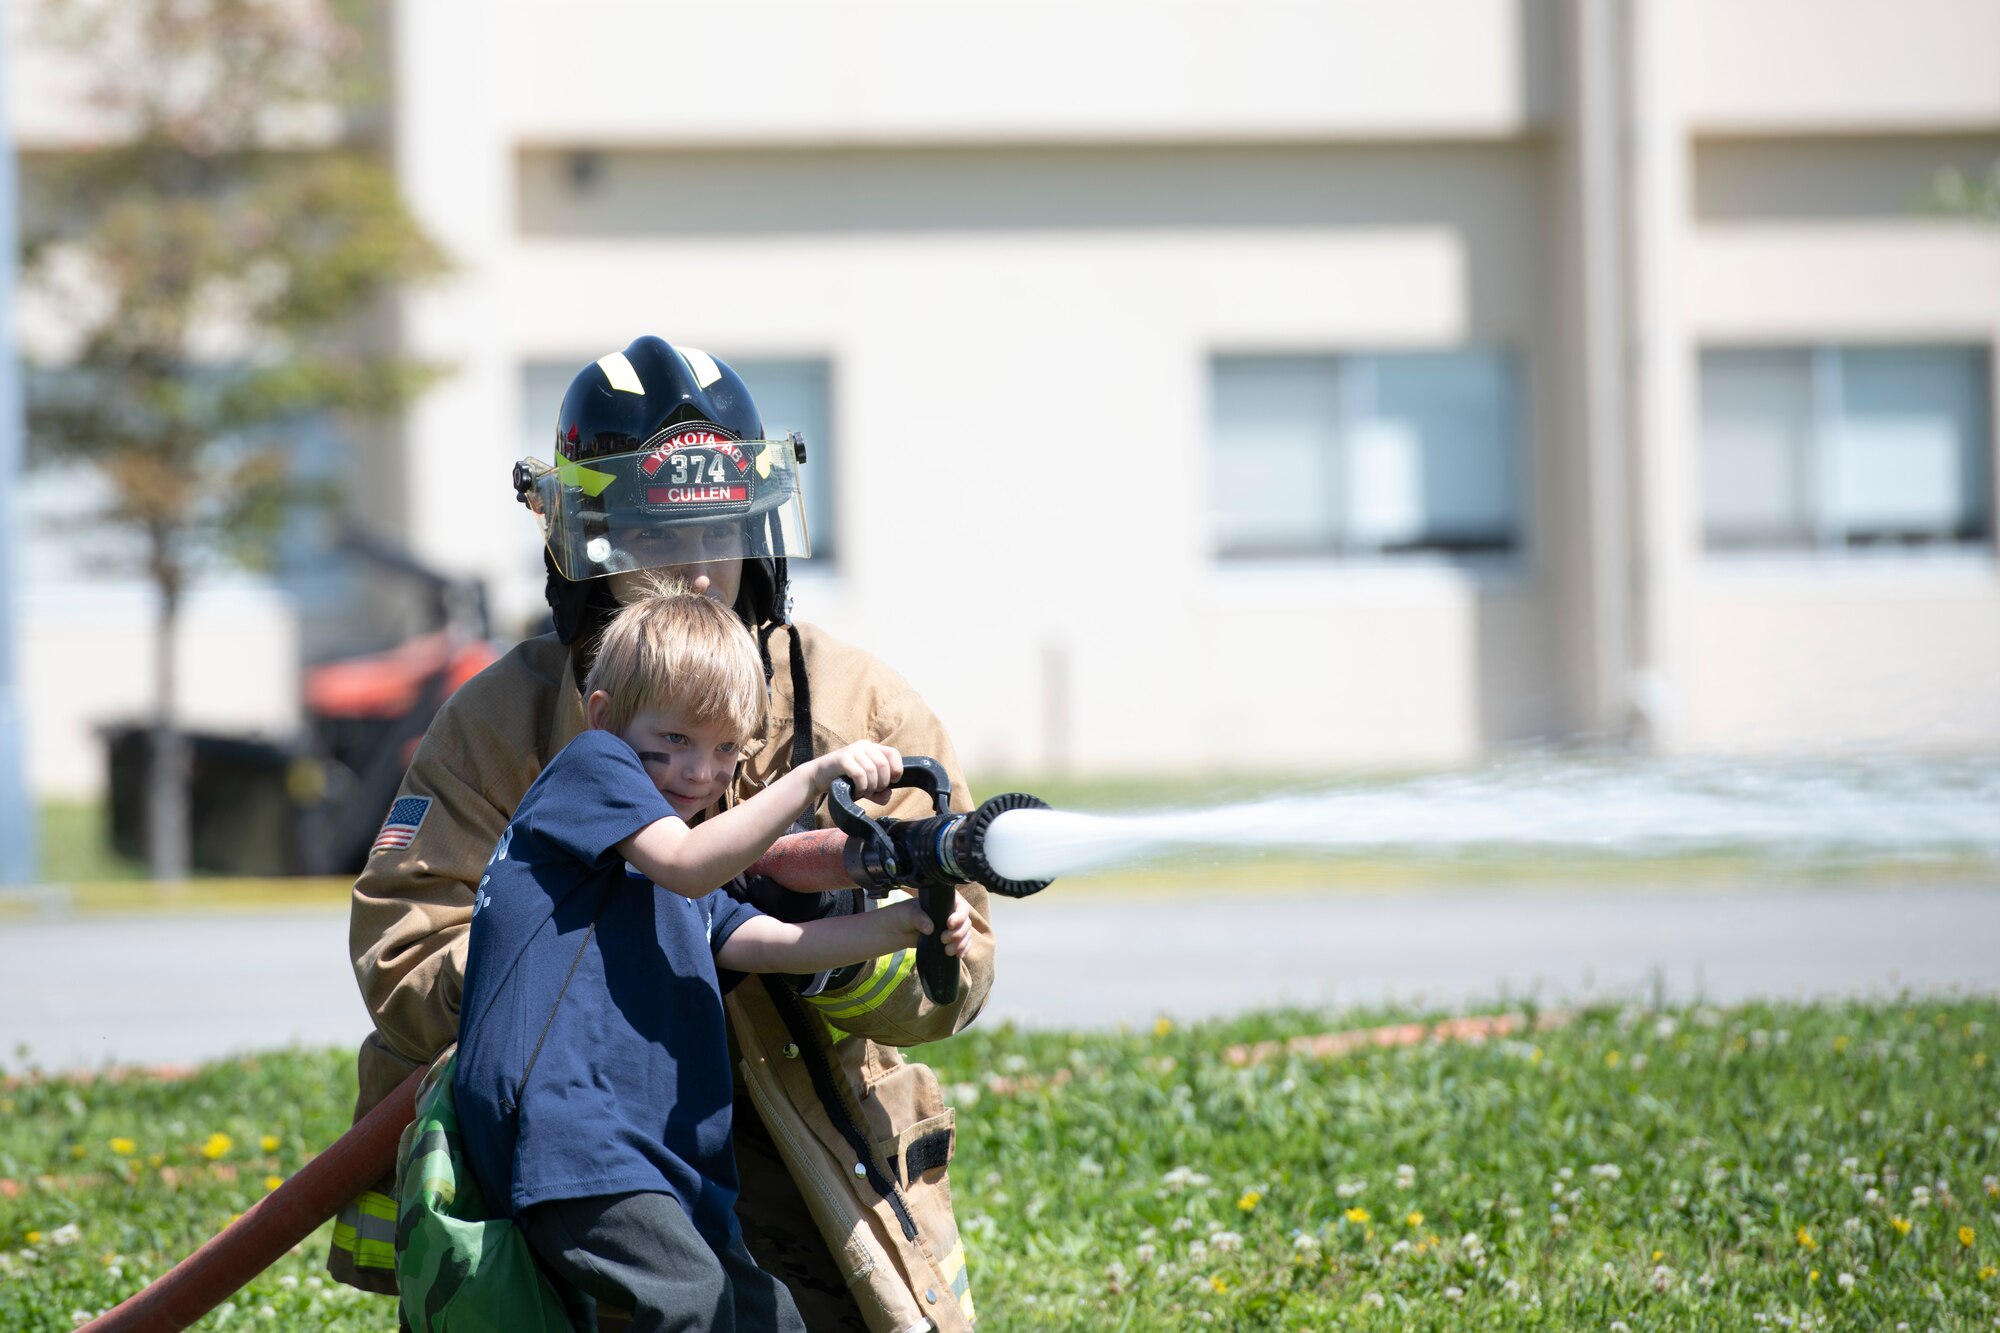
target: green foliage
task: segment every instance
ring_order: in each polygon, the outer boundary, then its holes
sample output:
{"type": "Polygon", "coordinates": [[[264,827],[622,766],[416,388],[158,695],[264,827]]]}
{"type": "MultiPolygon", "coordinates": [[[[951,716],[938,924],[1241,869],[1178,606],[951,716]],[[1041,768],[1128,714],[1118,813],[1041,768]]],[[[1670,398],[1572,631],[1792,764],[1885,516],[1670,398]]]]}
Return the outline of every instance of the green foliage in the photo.
{"type": "MultiPolygon", "coordinates": [[[[1231,1046],[1385,1022],[1394,1016],[1267,1014],[1225,1024],[1122,1035],[977,1031],[924,1049],[960,1112],[953,1187],[980,1316],[991,1328],[1598,1329],[1990,1327],[2000,1304],[2000,1079],[1993,1062],[2000,1002],[1957,999],[1744,1008],[1601,1009],[1479,1042],[1368,1045],[1341,1057],[1276,1053],[1240,1066],[1225,1056],[1231,1046]]],[[[353,1089],[349,1054],[288,1053],[210,1066],[188,1080],[68,1083],[28,1074],[0,1092],[0,1327],[51,1331],[130,1296],[346,1128],[353,1089]]],[[[325,1227],[201,1325],[380,1330],[394,1322],[389,1304],[321,1281],[325,1227]]]]}
{"type": "Polygon", "coordinates": [[[23,287],[63,312],[65,355],[30,380],[30,453],[36,463],[87,462],[110,484],[106,520],[143,534],[146,568],[168,610],[206,560],[220,556],[252,568],[268,565],[273,537],[293,505],[327,498],[290,476],[295,436],[314,417],[372,417],[396,409],[435,372],[384,351],[385,297],[401,284],[441,272],[443,259],[403,209],[358,95],[376,56],[348,15],[319,0],[50,0],[41,12],[40,37],[85,62],[104,141],[44,160],[36,176],[38,206],[24,234],[23,287]]]}
{"type": "Polygon", "coordinates": [[[1996,162],[1982,174],[1970,174],[1957,167],[1943,169],[1935,178],[1928,202],[1936,211],[1991,222],[2000,222],[2000,162],[1996,162]]]}

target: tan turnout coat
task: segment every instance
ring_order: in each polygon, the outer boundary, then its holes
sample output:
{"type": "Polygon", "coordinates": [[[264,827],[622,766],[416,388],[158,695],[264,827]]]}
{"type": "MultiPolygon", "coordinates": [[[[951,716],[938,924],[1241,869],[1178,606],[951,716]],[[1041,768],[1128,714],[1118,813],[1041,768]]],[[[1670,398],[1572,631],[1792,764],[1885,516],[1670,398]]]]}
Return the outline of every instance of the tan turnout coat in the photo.
{"type": "MultiPolygon", "coordinates": [[[[879,961],[842,990],[802,1000],[789,988],[748,977],[726,1002],[742,1082],[871,1329],[967,1328],[973,1304],[944,1168],[954,1145],[953,1116],[929,1067],[904,1061],[896,1047],[947,1037],[976,1016],[993,983],[994,945],[985,890],[965,885],[974,928],[956,1003],[940,1008],[924,997],[908,951],[879,961]]],[[[567,649],[551,634],[521,644],[450,698],[419,745],[399,794],[431,800],[407,846],[375,850],[353,890],[349,946],[360,988],[376,1027],[361,1051],[359,1116],[456,1038],[474,886],[512,812],[544,765],[585,726],[581,697],[567,649]]],[[[952,778],[954,809],[971,808],[953,747],[936,717],[901,677],[873,657],[808,625],[799,625],[809,680],[815,754],[867,737],[941,761],[952,778]]],[[[782,627],[768,637],[774,669],[771,721],[761,742],[747,746],[736,790],[745,797],[785,771],[792,751],[791,639],[782,627]]],[[[371,1234],[366,1197],[343,1213],[331,1267],[351,1281],[355,1237],[371,1234]]],[[[906,790],[888,810],[900,818],[929,814],[928,797],[906,790]]],[[[373,1220],[378,1266],[381,1249],[378,1199],[373,1220]]]]}

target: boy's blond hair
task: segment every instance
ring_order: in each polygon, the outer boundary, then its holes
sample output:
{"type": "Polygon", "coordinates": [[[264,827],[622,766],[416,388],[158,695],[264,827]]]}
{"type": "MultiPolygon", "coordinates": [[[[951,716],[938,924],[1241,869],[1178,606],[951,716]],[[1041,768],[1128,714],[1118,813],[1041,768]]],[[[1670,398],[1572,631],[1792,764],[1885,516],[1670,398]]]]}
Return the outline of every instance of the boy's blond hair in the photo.
{"type": "Polygon", "coordinates": [[[638,712],[652,707],[680,711],[696,724],[728,723],[743,740],[759,735],[764,727],[768,703],[760,656],[747,629],[731,609],[673,580],[652,581],[620,609],[603,632],[593,665],[582,688],[585,698],[602,689],[610,697],[605,726],[621,732],[638,712]]]}

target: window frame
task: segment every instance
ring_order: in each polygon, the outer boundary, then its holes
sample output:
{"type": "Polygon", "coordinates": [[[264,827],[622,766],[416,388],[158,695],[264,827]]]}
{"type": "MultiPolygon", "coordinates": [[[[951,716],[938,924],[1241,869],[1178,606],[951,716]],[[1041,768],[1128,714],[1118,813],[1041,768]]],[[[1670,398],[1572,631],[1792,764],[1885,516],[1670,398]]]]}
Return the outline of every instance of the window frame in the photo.
{"type": "Polygon", "coordinates": [[[1326,486],[1328,515],[1323,541],[1310,545],[1233,548],[1222,537],[1219,511],[1211,507],[1205,513],[1208,564],[1217,570],[1443,566],[1456,569],[1510,570],[1521,566],[1529,554],[1532,506],[1530,404],[1532,396],[1528,356],[1511,344],[1477,342],[1439,346],[1351,346],[1332,349],[1210,348],[1207,358],[1208,415],[1202,459],[1211,469],[1218,460],[1219,391],[1224,363],[1316,362],[1330,381],[1331,418],[1313,423],[1329,462],[1326,486]],[[1500,541],[1467,540],[1456,544],[1427,540],[1405,544],[1381,544],[1356,540],[1356,437],[1380,401],[1383,362],[1424,360],[1479,359],[1497,373],[1502,397],[1501,466],[1510,488],[1504,507],[1505,535],[1500,541]]]}
{"type": "Polygon", "coordinates": [[[1995,342],[1978,337],[1929,340],[1704,341],[1697,345],[1693,451],[1696,537],[1702,560],[1727,563],[1796,560],[1963,560],[1968,557],[1994,557],[1999,498],[1994,491],[2000,464],[2000,403],[1996,403],[1995,342]],[[1972,424],[1974,450],[1967,482],[1974,528],[1969,535],[1947,535],[1928,538],[1850,537],[1835,491],[1836,455],[1845,412],[1846,360],[1852,354],[1879,351],[1959,353],[1976,369],[1975,400],[1979,416],[1972,424]],[[1707,507],[1706,362],[1733,354],[1789,354],[1803,359],[1807,378],[1803,397],[1809,413],[1801,440],[1793,445],[1791,498],[1800,517],[1794,529],[1804,536],[1716,541],[1707,507]]]}

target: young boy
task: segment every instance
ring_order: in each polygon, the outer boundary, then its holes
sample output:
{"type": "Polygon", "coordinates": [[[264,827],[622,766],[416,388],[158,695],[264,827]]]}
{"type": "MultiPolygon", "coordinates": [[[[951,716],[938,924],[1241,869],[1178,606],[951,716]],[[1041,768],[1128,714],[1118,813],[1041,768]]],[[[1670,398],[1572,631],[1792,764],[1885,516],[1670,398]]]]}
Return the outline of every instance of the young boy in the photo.
{"type": "MultiPolygon", "coordinates": [[[[633,1329],[804,1329],[785,1286],[756,1268],[737,1229],[730,1115],[732,1080],[721,995],[745,972],[811,973],[906,949],[932,927],[914,902],[801,925],[780,922],[716,889],[741,873],[842,775],[862,794],[882,792],[903,767],[894,749],[862,741],[793,769],[752,798],[691,825],[729,789],[743,740],[760,732],[766,706],[761,662],[750,636],[728,607],[699,595],[663,592],[627,605],[610,624],[584,686],[587,727],[535,779],[495,849],[474,900],[454,1090],[468,1161],[490,1207],[513,1214],[538,1257],[556,1274],[603,1303],[633,1310],[633,1329]]],[[[970,939],[969,915],[961,897],[943,935],[947,952],[957,955],[970,939]]]]}

